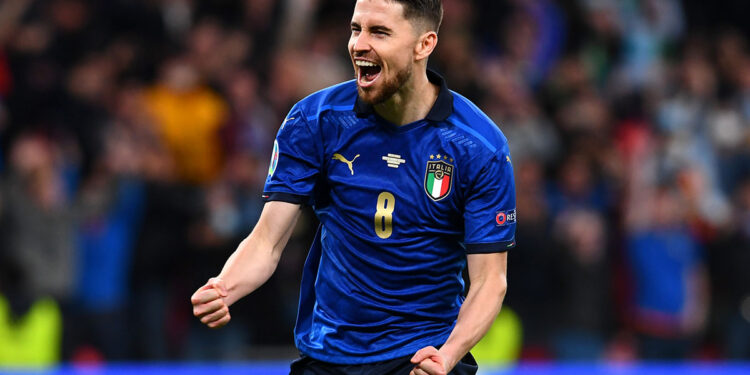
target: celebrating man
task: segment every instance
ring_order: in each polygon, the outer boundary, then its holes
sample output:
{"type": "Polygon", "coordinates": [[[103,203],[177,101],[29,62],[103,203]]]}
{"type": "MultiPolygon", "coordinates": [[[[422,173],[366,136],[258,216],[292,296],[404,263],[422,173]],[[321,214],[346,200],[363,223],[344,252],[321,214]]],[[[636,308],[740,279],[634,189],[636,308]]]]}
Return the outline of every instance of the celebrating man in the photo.
{"type": "Polygon", "coordinates": [[[257,226],[229,258],[222,272],[193,294],[194,314],[210,327],[220,327],[230,322],[229,305],[260,287],[272,275],[304,203],[312,205],[321,223],[305,264],[295,336],[302,357],[292,364],[291,374],[474,374],[478,370],[469,352],[490,327],[500,309],[506,289],[507,250],[515,245],[515,194],[511,161],[506,139],[496,125],[471,102],[448,89],[442,77],[427,68],[427,59],[436,47],[443,9],[440,0],[357,0],[352,18],[349,51],[357,79],[316,92],[295,105],[279,129],[263,195],[267,202],[257,226]],[[468,265],[470,285],[464,298],[463,269],[468,265]]]}

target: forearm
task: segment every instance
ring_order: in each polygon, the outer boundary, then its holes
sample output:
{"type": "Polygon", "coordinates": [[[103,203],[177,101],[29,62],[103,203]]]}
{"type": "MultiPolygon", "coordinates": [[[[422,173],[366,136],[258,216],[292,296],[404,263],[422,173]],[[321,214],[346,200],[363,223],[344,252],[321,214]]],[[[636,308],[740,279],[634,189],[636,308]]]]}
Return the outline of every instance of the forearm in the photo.
{"type": "Polygon", "coordinates": [[[228,259],[218,277],[224,281],[228,294],[225,301],[229,306],[246,295],[254,291],[262,285],[271,277],[277,266],[282,253],[293,231],[299,215],[299,206],[281,202],[271,202],[266,205],[258,223],[250,235],[241,242],[235,251],[228,259]]]}
{"type": "Polygon", "coordinates": [[[469,292],[461,308],[454,328],[445,344],[439,350],[447,360],[450,368],[454,367],[487,332],[500,311],[507,287],[506,277],[502,276],[488,278],[477,284],[473,282],[470,287],[469,292]]]}
{"type": "Polygon", "coordinates": [[[246,237],[239,245],[235,251],[228,259],[218,277],[225,282],[227,289],[228,295],[225,299],[227,305],[230,305],[258,288],[268,280],[276,269],[279,259],[280,254],[275,254],[272,246],[265,245],[252,241],[251,237],[246,237]]]}

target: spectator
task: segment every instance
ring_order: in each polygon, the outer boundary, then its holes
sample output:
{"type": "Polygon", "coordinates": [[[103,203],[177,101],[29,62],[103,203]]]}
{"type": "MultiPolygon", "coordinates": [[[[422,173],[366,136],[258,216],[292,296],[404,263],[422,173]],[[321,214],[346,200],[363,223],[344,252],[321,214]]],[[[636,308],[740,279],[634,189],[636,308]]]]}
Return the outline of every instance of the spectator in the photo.
{"type": "Polygon", "coordinates": [[[631,198],[639,201],[635,209],[639,212],[631,212],[627,242],[627,250],[634,282],[634,308],[633,325],[639,336],[639,348],[642,359],[685,359],[694,349],[694,342],[705,328],[708,309],[708,289],[702,247],[687,229],[684,206],[675,190],[663,187],[653,195],[639,194],[631,198]]]}
{"type": "Polygon", "coordinates": [[[551,284],[555,286],[555,307],[556,315],[553,344],[557,358],[564,360],[595,360],[603,357],[609,333],[613,324],[609,260],[606,222],[601,214],[595,211],[580,209],[573,209],[560,215],[556,220],[555,228],[559,244],[554,263],[554,277],[551,284]]]}
{"type": "Polygon", "coordinates": [[[2,232],[2,249],[0,255],[0,335],[0,363],[8,365],[50,365],[59,360],[61,343],[63,318],[60,306],[66,306],[72,292],[76,254],[73,242],[72,212],[64,181],[64,166],[56,144],[37,134],[29,133],[18,138],[12,146],[9,176],[3,187],[2,232]]]}
{"type": "Polygon", "coordinates": [[[61,302],[67,302],[72,292],[75,275],[75,260],[76,256],[73,237],[73,215],[65,179],[65,166],[57,145],[43,136],[36,134],[28,134],[17,139],[11,150],[11,171],[5,187],[5,222],[8,227],[6,240],[8,257],[19,266],[22,275],[21,288],[34,300],[44,297],[52,297],[61,302]]]}
{"type": "Polygon", "coordinates": [[[166,63],[162,73],[160,82],[145,93],[145,103],[162,138],[173,159],[179,180],[185,183],[202,185],[210,182],[219,175],[223,161],[220,140],[220,130],[225,124],[227,113],[226,102],[214,92],[200,82],[200,77],[194,66],[184,58],[177,57],[166,63]]]}
{"type": "Polygon", "coordinates": [[[566,156],[560,167],[558,181],[549,185],[547,194],[548,204],[553,218],[570,209],[591,209],[605,214],[609,208],[609,192],[604,182],[600,180],[594,171],[590,161],[586,156],[574,153],[566,156]]]}
{"type": "Polygon", "coordinates": [[[76,358],[86,349],[97,351],[105,360],[126,360],[129,351],[127,308],[130,265],[143,203],[143,183],[134,178],[140,163],[132,143],[132,137],[120,129],[111,129],[109,136],[105,138],[105,148],[104,157],[86,181],[80,191],[79,205],[80,217],[77,230],[78,264],[76,291],[71,315],[69,323],[67,349],[70,353],[67,357],[76,358]]]}

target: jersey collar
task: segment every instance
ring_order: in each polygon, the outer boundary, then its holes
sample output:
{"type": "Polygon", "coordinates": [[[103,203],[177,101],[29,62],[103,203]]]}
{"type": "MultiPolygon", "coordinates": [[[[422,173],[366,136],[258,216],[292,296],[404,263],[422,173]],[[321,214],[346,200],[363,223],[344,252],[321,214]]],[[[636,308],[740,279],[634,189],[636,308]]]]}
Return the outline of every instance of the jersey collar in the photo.
{"type": "MultiPolygon", "coordinates": [[[[431,69],[427,69],[427,76],[429,81],[440,86],[440,89],[436,100],[433,106],[425,118],[427,120],[437,122],[444,121],[453,113],[453,96],[447,86],[443,77],[431,69]]],[[[365,117],[374,113],[374,107],[370,104],[360,100],[359,95],[357,95],[354,106],[354,111],[358,117],[365,117]]]]}

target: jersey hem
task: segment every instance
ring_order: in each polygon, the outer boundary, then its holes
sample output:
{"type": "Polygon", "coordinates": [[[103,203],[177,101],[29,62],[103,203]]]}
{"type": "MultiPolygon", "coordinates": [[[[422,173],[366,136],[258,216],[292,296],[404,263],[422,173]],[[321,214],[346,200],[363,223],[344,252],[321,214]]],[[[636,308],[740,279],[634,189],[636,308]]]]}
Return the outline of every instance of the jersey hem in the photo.
{"type": "Polygon", "coordinates": [[[261,195],[264,202],[275,201],[279,201],[296,204],[306,204],[310,201],[308,196],[281,192],[265,192],[261,195]]]}
{"type": "Polygon", "coordinates": [[[395,359],[414,354],[419,350],[425,347],[430,346],[438,347],[444,344],[451,332],[441,335],[438,339],[433,342],[427,342],[403,347],[398,350],[393,351],[378,355],[372,356],[355,357],[343,354],[339,355],[330,355],[322,354],[317,351],[313,350],[302,342],[296,339],[296,346],[302,354],[317,360],[334,364],[343,365],[355,365],[366,364],[395,359]]]}
{"type": "Polygon", "coordinates": [[[512,248],[516,245],[515,239],[507,241],[488,243],[465,244],[467,254],[495,253],[505,252],[512,248]]]}

